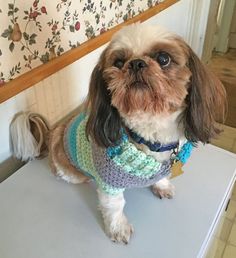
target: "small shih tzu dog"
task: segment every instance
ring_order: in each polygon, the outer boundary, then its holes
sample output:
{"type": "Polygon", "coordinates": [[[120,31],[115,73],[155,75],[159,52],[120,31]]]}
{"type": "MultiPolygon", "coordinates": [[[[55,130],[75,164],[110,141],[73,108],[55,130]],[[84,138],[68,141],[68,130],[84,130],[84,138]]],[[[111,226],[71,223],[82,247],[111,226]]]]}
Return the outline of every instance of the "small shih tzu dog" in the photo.
{"type": "Polygon", "coordinates": [[[198,142],[207,143],[220,132],[215,121],[221,122],[225,115],[226,95],[223,86],[204,66],[196,55],[186,43],[178,36],[158,26],[153,26],[142,24],[134,24],[123,28],[114,35],[109,45],[103,52],[92,74],[89,89],[88,97],[80,114],[66,123],[58,125],[56,128],[49,130],[46,121],[39,114],[25,113],[18,114],[11,124],[11,135],[13,152],[16,157],[26,160],[40,157],[48,151],[51,168],[55,175],[71,183],[80,183],[88,181],[92,178],[97,182],[99,205],[104,221],[105,231],[112,240],[118,242],[128,243],[133,230],[123,211],[125,203],[123,193],[126,188],[151,186],[153,193],[162,198],[172,198],[174,194],[174,187],[169,180],[176,162],[181,165],[185,163],[190,154],[192,147],[198,142]]]}

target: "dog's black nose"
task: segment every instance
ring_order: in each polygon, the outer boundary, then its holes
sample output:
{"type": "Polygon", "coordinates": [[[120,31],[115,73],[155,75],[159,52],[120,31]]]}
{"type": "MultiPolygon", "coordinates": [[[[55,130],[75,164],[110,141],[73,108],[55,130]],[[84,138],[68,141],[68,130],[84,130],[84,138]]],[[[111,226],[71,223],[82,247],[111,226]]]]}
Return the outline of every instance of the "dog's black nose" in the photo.
{"type": "Polygon", "coordinates": [[[137,72],[142,69],[146,67],[147,67],[147,65],[145,61],[141,59],[133,59],[135,60],[131,60],[129,63],[128,68],[134,70],[132,71],[137,72]]]}

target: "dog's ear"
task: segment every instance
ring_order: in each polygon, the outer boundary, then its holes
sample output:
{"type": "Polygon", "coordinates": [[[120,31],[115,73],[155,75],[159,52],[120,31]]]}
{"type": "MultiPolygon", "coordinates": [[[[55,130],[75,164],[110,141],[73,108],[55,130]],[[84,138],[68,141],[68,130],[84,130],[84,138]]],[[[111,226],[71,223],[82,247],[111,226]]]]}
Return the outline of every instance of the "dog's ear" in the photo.
{"type": "Polygon", "coordinates": [[[86,131],[87,137],[91,137],[99,146],[104,147],[114,146],[118,141],[121,137],[121,119],[119,114],[116,108],[111,105],[111,93],[107,88],[107,84],[103,77],[103,61],[104,52],[101,57],[99,62],[93,70],[90,82],[88,98],[87,102],[87,106],[89,114],[88,121],[86,127],[86,131]]]}
{"type": "Polygon", "coordinates": [[[188,66],[192,74],[189,87],[189,93],[186,100],[187,106],[185,113],[185,132],[186,138],[191,141],[196,142],[200,141],[204,143],[208,143],[210,139],[215,137],[220,131],[217,126],[216,122],[222,123],[225,119],[226,107],[226,93],[224,87],[220,81],[209,71],[199,59],[193,51],[189,47],[189,59],[188,66]]]}

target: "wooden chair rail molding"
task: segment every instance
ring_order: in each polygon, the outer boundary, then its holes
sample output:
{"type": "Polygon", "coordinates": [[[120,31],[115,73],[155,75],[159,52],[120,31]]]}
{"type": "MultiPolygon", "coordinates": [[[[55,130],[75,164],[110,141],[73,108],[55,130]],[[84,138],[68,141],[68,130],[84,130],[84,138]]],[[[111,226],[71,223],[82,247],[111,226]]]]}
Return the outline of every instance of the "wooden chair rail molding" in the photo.
{"type": "Polygon", "coordinates": [[[167,8],[180,0],[165,0],[165,1],[130,19],[123,23],[118,25],[106,32],[92,39],[85,42],[76,48],[70,50],[58,57],[29,71],[9,82],[0,87],[0,103],[1,103],[23,91],[39,82],[63,68],[69,65],[107,42],[111,39],[112,35],[122,27],[129,24],[137,22],[142,22],[146,20],[167,8]]]}

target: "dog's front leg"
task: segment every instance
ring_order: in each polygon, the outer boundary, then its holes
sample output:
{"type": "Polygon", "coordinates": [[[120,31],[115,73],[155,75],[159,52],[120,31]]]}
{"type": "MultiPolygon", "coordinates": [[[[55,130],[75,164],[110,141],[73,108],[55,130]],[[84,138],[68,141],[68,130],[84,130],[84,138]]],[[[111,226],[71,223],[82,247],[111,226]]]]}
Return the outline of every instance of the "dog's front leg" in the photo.
{"type": "Polygon", "coordinates": [[[107,234],[111,239],[112,241],[117,242],[122,242],[126,244],[129,242],[132,232],[133,234],[133,229],[132,225],[129,224],[127,219],[123,212],[123,210],[125,203],[123,193],[118,194],[114,196],[105,193],[99,190],[98,189],[99,207],[100,209],[104,220],[105,230],[107,234]]]}
{"type": "Polygon", "coordinates": [[[170,199],[174,197],[175,193],[175,188],[174,186],[167,177],[166,177],[157,182],[153,185],[152,186],[152,192],[156,195],[162,199],[162,198],[166,198],[170,199]]]}

